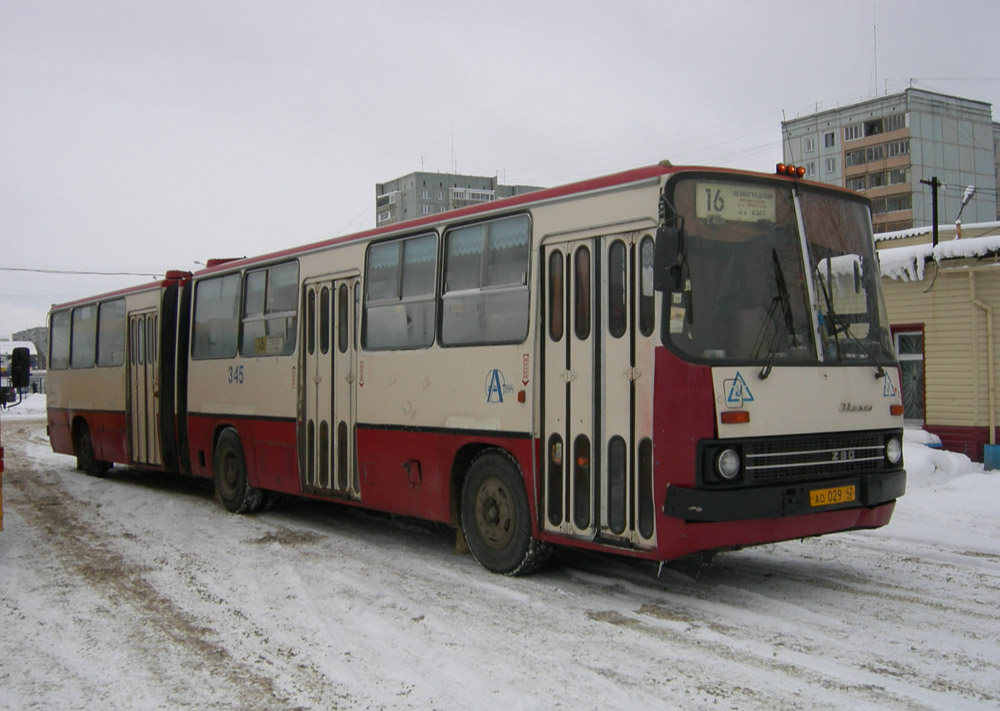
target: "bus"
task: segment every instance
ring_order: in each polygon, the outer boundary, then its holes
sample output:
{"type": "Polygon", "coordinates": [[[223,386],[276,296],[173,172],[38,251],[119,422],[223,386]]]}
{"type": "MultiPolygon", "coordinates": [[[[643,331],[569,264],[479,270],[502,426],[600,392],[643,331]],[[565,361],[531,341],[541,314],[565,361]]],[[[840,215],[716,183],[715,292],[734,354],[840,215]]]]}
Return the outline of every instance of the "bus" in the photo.
{"type": "Polygon", "coordinates": [[[150,284],[54,306],[49,319],[48,429],[53,451],[76,456],[78,468],[99,475],[115,462],[211,478],[223,507],[238,514],[257,511],[279,494],[298,495],[448,524],[484,568],[509,575],[537,570],[553,546],[579,547],[657,561],[886,524],[904,487],[900,378],[880,287],[868,200],[851,191],[801,180],[803,171],[781,165],[774,175],[663,163],[253,257],[213,261],[195,273],[175,271],[150,284]]]}

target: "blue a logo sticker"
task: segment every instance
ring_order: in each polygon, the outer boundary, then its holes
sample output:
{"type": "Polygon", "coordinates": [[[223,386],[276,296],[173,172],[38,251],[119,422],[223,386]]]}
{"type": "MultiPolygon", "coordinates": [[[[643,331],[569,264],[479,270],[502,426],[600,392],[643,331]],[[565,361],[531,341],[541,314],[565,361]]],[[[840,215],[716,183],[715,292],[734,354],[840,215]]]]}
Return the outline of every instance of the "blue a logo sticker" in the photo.
{"type": "Polygon", "coordinates": [[[887,371],[883,376],[883,397],[897,397],[898,392],[887,371]]]}
{"type": "Polygon", "coordinates": [[[493,369],[487,373],[485,384],[486,402],[499,404],[503,402],[504,395],[513,393],[513,386],[507,385],[503,373],[498,369],[493,369]]]}
{"type": "Polygon", "coordinates": [[[726,379],[723,381],[725,393],[725,400],[727,407],[734,408],[742,407],[745,403],[755,401],[751,392],[741,374],[737,372],[735,378],[731,379],[726,379]]]}

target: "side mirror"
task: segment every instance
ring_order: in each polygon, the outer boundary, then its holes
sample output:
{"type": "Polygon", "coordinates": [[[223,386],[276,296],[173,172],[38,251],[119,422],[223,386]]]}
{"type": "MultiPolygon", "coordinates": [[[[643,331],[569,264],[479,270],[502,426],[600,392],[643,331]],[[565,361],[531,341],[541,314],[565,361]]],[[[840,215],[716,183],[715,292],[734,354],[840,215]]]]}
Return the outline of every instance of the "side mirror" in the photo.
{"type": "Polygon", "coordinates": [[[13,349],[10,363],[11,385],[14,388],[20,390],[28,387],[30,383],[30,356],[29,349],[25,347],[18,347],[13,349]]]}
{"type": "Polygon", "coordinates": [[[679,290],[681,286],[681,269],[683,245],[682,231],[675,227],[662,226],[657,231],[654,256],[654,290],[661,291],[679,290]]]}

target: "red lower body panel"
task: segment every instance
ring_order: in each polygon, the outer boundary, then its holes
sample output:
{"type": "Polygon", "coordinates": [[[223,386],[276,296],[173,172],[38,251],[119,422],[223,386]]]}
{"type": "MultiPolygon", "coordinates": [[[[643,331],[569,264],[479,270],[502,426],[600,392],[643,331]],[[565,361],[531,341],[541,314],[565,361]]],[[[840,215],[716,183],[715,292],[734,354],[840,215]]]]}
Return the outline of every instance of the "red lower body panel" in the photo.
{"type": "Polygon", "coordinates": [[[95,457],[100,460],[114,463],[129,464],[127,419],[124,412],[88,411],[76,411],[65,409],[49,409],[47,413],[48,431],[52,450],[57,453],[72,455],[76,454],[73,438],[73,422],[81,419],[86,425],[94,445],[95,457]]]}

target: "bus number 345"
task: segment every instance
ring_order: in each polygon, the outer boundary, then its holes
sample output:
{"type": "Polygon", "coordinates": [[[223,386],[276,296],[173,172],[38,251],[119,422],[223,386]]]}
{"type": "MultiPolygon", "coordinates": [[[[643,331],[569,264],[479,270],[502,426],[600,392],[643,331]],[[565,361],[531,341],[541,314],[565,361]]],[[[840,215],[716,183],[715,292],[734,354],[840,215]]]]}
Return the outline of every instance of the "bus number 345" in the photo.
{"type": "Polygon", "coordinates": [[[238,366],[228,366],[228,383],[242,385],[244,381],[244,368],[242,364],[238,366]]]}

